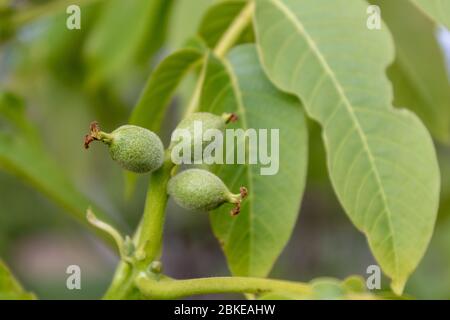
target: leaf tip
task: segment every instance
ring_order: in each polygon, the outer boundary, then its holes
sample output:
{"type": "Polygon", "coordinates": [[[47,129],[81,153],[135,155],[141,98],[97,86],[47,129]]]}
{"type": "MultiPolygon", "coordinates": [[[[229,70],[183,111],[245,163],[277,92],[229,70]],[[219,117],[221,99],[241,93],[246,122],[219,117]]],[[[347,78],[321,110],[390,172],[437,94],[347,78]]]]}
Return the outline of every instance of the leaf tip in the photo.
{"type": "Polygon", "coordinates": [[[407,279],[405,278],[393,278],[391,282],[391,288],[394,293],[399,296],[401,296],[403,293],[404,289],[407,279]]]}

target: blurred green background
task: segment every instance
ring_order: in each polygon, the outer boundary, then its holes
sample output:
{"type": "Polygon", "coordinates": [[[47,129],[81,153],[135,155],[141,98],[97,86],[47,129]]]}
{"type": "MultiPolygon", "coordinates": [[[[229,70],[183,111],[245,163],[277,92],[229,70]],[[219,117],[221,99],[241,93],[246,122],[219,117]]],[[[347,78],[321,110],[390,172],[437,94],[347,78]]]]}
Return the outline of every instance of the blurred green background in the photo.
{"type": "MultiPolygon", "coordinates": [[[[53,186],[39,184],[33,177],[49,177],[49,181],[68,183],[78,192],[76,199],[91,199],[122,231],[131,233],[142,212],[148,176],[139,178],[135,191],[130,197],[121,169],[110,160],[105,148],[98,146],[85,152],[82,142],[91,120],[97,120],[107,132],[125,123],[151,70],[168,53],[179,47],[195,33],[201,17],[213,0],[166,0],[52,1],[0,0],[0,255],[26,287],[43,299],[99,298],[108,285],[118,259],[115,253],[78,222],[68,216],[67,211],[75,212],[81,208],[62,206],[61,198],[49,196],[53,186]],[[66,287],[66,267],[73,264],[80,265],[82,272],[82,289],[69,291],[66,287]],[[66,29],[66,6],[78,3],[81,7],[81,30],[66,29]]],[[[366,275],[366,268],[374,262],[364,237],[353,227],[338,203],[328,180],[319,127],[311,122],[309,177],[301,211],[293,236],[271,273],[272,277],[303,281],[322,276],[342,278],[352,274],[366,275]]],[[[170,202],[165,230],[163,262],[166,274],[179,278],[220,275],[228,275],[226,261],[210,229],[207,216],[184,211],[170,202]]],[[[441,167],[443,187],[440,210],[434,236],[424,259],[406,287],[406,293],[418,298],[450,299],[450,146],[436,142],[441,167]]],[[[194,84],[193,75],[183,82],[171,106],[162,135],[167,144],[169,133],[178,119],[194,84]]],[[[441,27],[439,35],[442,45],[442,55],[437,59],[443,59],[445,43],[450,43],[448,32],[441,27]]],[[[73,195],[61,194],[63,200],[73,195]]],[[[383,285],[387,287],[388,281],[384,278],[383,285]]]]}

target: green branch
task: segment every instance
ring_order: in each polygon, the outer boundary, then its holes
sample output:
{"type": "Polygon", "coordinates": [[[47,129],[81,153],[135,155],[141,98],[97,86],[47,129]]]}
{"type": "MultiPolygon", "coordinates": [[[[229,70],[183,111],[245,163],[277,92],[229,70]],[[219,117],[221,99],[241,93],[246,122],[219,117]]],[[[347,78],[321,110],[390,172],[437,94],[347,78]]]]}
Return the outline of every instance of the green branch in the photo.
{"type": "MultiPolygon", "coordinates": [[[[166,187],[170,176],[170,172],[174,165],[170,162],[170,154],[167,154],[165,163],[163,167],[154,173],[152,175],[146,199],[146,204],[142,220],[136,236],[137,240],[136,246],[138,258],[142,257],[143,264],[147,264],[157,257],[160,253],[165,215],[165,209],[167,201],[166,187]]],[[[232,47],[239,36],[251,21],[252,14],[254,9],[254,4],[251,0],[242,10],[224,34],[214,50],[215,54],[219,56],[223,56],[232,47]]],[[[195,90],[188,107],[187,115],[195,111],[198,106],[198,102],[203,85],[206,69],[204,65],[195,90]]]]}
{"type": "Polygon", "coordinates": [[[112,283],[102,299],[120,299],[125,298],[133,291],[133,280],[139,272],[146,270],[150,262],[157,258],[160,254],[162,245],[163,227],[165,219],[165,212],[167,201],[167,194],[166,189],[167,183],[170,177],[170,173],[174,165],[168,156],[162,167],[153,173],[150,180],[143,217],[135,234],[133,239],[136,247],[135,258],[135,262],[131,265],[122,259],[117,268],[112,283]]]}
{"type": "Polygon", "coordinates": [[[217,277],[182,280],[155,280],[148,277],[144,274],[140,274],[136,279],[136,285],[146,297],[154,299],[175,299],[195,295],[227,293],[249,293],[258,294],[270,292],[287,292],[302,295],[311,293],[311,287],[306,284],[295,282],[276,280],[261,278],[239,277],[217,277]]]}
{"type": "Polygon", "coordinates": [[[152,174],[150,181],[146,198],[146,202],[143,217],[136,236],[137,259],[146,266],[152,261],[160,255],[162,242],[163,229],[165,218],[165,211],[168,197],[166,189],[171,171],[174,166],[170,159],[170,154],[166,154],[166,160],[162,167],[152,174]]]}
{"type": "MultiPolygon", "coordinates": [[[[137,229],[134,238],[136,248],[136,264],[131,266],[123,261],[120,262],[111,285],[103,299],[117,299],[126,298],[133,290],[134,280],[137,275],[145,272],[151,262],[159,257],[161,253],[163,230],[167,200],[167,194],[166,187],[171,175],[171,171],[174,166],[170,159],[170,154],[166,154],[166,160],[162,168],[153,173],[150,179],[149,187],[146,198],[146,202],[142,220],[137,229]]],[[[254,4],[251,0],[242,10],[221,38],[214,51],[217,56],[223,57],[226,53],[234,44],[241,34],[250,23],[254,8],[254,4]]],[[[201,92],[204,80],[206,66],[203,65],[202,73],[199,78],[194,92],[187,109],[187,115],[194,112],[198,106],[201,92]]],[[[247,287],[249,294],[258,289],[251,290],[247,287]]],[[[229,292],[248,292],[247,291],[231,291],[229,292]]],[[[249,282],[244,282],[250,285],[252,280],[249,282]]],[[[202,62],[206,63],[205,58],[202,62]]],[[[224,288],[230,288],[225,285],[224,288]]]]}
{"type": "Polygon", "coordinates": [[[130,293],[132,289],[133,283],[132,285],[132,280],[135,276],[133,267],[129,264],[124,261],[121,261],[118,266],[116,270],[112,281],[107,291],[102,298],[105,300],[113,300],[126,299],[130,293]]]}

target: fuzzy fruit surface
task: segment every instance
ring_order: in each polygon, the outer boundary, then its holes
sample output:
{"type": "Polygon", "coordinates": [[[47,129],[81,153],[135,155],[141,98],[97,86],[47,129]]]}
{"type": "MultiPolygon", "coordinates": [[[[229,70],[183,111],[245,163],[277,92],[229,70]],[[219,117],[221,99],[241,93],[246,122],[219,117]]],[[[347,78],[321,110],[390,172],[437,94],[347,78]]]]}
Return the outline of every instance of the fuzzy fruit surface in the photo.
{"type": "MultiPolygon", "coordinates": [[[[191,143],[191,147],[198,143],[201,143],[203,149],[211,142],[207,141],[203,141],[203,137],[200,132],[195,132],[194,125],[196,122],[201,123],[202,127],[202,133],[204,133],[210,129],[216,129],[220,131],[224,130],[226,126],[226,120],[223,116],[219,116],[211,113],[203,112],[199,112],[191,114],[182,120],[178,125],[176,129],[183,129],[188,130],[192,138],[191,143]]],[[[173,146],[174,142],[170,145],[173,146]]]]}
{"type": "Polygon", "coordinates": [[[199,211],[207,211],[215,209],[225,202],[233,202],[233,196],[220,178],[208,171],[199,169],[191,169],[183,171],[170,179],[168,185],[168,193],[175,201],[179,205],[185,209],[199,211]]]}
{"type": "Polygon", "coordinates": [[[156,134],[149,130],[144,128],[132,125],[125,125],[118,128],[111,133],[111,139],[109,148],[112,159],[116,161],[125,169],[137,173],[142,173],[151,172],[161,167],[164,159],[164,148],[160,139],[156,134]]]}

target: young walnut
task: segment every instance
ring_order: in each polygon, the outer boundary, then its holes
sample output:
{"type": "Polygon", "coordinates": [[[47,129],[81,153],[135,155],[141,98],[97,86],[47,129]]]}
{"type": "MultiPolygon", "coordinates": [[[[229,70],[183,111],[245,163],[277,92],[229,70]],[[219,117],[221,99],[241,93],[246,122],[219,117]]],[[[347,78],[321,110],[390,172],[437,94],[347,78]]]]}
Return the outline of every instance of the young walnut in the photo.
{"type": "MultiPolygon", "coordinates": [[[[188,130],[192,138],[190,147],[193,148],[197,144],[201,144],[202,151],[210,142],[208,141],[204,141],[202,136],[195,135],[194,127],[196,122],[200,123],[202,127],[202,132],[206,132],[207,130],[214,129],[221,131],[224,131],[227,124],[238,120],[238,117],[233,113],[225,113],[221,115],[221,116],[206,112],[197,112],[189,115],[181,121],[178,125],[175,130],[188,130]]],[[[171,150],[178,141],[177,141],[172,141],[169,147],[171,150]]],[[[191,156],[191,161],[198,160],[193,152],[191,156]]]]}
{"type": "Polygon", "coordinates": [[[132,125],[125,125],[118,128],[111,133],[107,133],[100,131],[97,122],[92,122],[91,127],[90,134],[86,135],[84,145],[86,149],[89,148],[89,144],[93,141],[98,140],[108,145],[111,157],[124,169],[137,173],[146,173],[154,171],[161,167],[164,160],[164,148],[160,139],[156,134],[149,130],[144,128],[132,125]]]}
{"type": "Polygon", "coordinates": [[[220,178],[208,171],[200,169],[190,169],[181,172],[170,179],[168,185],[168,194],[174,199],[177,204],[186,209],[197,211],[209,211],[215,209],[225,203],[230,203],[236,205],[229,213],[233,216],[239,214],[242,200],[247,196],[247,189],[241,186],[239,194],[232,194],[220,178]]]}

